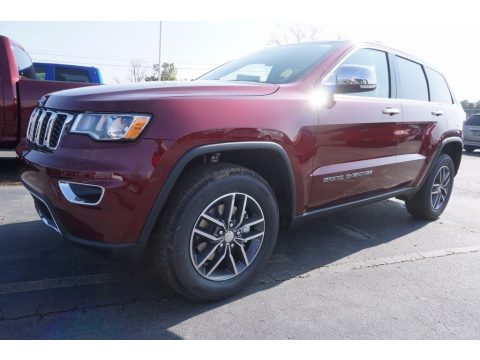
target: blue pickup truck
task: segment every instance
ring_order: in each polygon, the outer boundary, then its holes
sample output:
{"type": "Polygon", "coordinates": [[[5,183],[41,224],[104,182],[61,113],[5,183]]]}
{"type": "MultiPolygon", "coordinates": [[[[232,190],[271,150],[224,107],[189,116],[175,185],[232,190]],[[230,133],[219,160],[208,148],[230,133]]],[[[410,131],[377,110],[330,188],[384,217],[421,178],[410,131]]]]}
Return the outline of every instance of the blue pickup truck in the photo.
{"type": "Polygon", "coordinates": [[[103,80],[99,69],[95,67],[80,66],[67,64],[45,63],[35,62],[34,65],[37,74],[37,78],[41,80],[76,82],[95,83],[102,84],[103,80]]]}

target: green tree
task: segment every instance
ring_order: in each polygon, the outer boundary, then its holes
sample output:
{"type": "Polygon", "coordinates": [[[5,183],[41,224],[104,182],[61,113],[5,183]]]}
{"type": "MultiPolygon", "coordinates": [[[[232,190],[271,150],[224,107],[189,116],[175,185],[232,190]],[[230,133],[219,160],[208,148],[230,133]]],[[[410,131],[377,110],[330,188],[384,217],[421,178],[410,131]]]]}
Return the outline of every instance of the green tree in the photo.
{"type": "Polygon", "coordinates": [[[177,70],[174,64],[175,63],[163,63],[162,65],[161,80],[164,81],[171,81],[176,80],[177,74],[177,70]]]}
{"type": "Polygon", "coordinates": [[[467,100],[463,100],[459,103],[461,103],[463,109],[470,109],[474,108],[474,104],[470,102],[467,100]]]}
{"type": "MultiPolygon", "coordinates": [[[[161,80],[164,81],[170,81],[177,80],[177,70],[174,63],[166,63],[166,62],[162,64],[161,76],[161,80]]],[[[158,81],[158,75],[159,65],[155,63],[152,67],[152,72],[151,76],[149,76],[145,77],[145,81],[158,81]]]]}

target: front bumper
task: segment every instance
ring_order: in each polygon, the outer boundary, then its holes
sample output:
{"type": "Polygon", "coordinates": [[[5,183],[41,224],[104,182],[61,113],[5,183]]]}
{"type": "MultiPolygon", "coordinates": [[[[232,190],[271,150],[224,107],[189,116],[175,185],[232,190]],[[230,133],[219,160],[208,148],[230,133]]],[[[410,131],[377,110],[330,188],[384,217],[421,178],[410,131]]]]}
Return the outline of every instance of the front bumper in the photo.
{"type": "Polygon", "coordinates": [[[139,238],[154,201],[163,183],[162,158],[171,143],[145,139],[129,143],[98,144],[86,136],[70,136],[62,138],[62,147],[53,152],[43,151],[24,141],[17,148],[17,152],[22,162],[21,179],[23,184],[33,195],[37,211],[44,222],[56,230],[66,239],[79,245],[97,249],[103,252],[134,253],[141,253],[145,244],[139,238]],[[72,202],[59,187],[64,182],[93,185],[105,190],[99,203],[85,204],[72,202]]]}
{"type": "Polygon", "coordinates": [[[72,234],[66,226],[60,220],[52,204],[45,195],[35,192],[26,182],[22,181],[24,186],[29,190],[33,198],[36,210],[42,221],[49,227],[57,232],[66,240],[86,249],[92,250],[102,255],[117,258],[127,258],[135,261],[140,259],[143,254],[146,243],[144,242],[139,242],[122,244],[112,243],[107,243],[89,240],[78,237],[72,234]]]}

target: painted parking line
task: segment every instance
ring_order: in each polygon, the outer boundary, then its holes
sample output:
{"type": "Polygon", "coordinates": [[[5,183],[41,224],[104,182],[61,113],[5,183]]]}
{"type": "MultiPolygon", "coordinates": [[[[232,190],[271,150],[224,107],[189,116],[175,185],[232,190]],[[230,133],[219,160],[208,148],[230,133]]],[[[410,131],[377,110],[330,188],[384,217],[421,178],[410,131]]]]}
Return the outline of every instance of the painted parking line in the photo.
{"type": "Polygon", "coordinates": [[[143,273],[135,275],[135,277],[126,273],[101,273],[103,274],[98,274],[78,276],[57,278],[46,279],[12,283],[0,284],[0,295],[45,290],[92,285],[97,285],[121,282],[144,279],[151,277],[150,273],[143,273]]]}
{"type": "Polygon", "coordinates": [[[480,252],[480,245],[472,246],[457,248],[442,249],[408,254],[368,260],[336,263],[324,266],[323,269],[329,269],[337,271],[341,270],[346,271],[357,270],[367,268],[379,267],[387,265],[392,265],[402,263],[419,261],[422,260],[439,258],[449,256],[466,254],[480,252]]]}
{"type": "MultiPolygon", "coordinates": [[[[38,280],[12,283],[0,284],[0,295],[62,288],[125,282],[136,280],[152,278],[153,274],[150,272],[145,272],[134,275],[123,273],[108,273],[89,275],[38,280]]],[[[445,249],[423,252],[359,261],[336,263],[324,266],[299,276],[291,276],[306,278],[314,276],[316,273],[320,274],[326,271],[341,272],[392,265],[402,263],[418,261],[472,253],[480,252],[480,245],[466,247],[445,249]]],[[[277,277],[275,272],[274,274],[262,274],[271,278],[275,281],[280,281],[288,280],[289,276],[285,276],[277,277]]],[[[284,272],[288,274],[288,269],[284,272]]]]}

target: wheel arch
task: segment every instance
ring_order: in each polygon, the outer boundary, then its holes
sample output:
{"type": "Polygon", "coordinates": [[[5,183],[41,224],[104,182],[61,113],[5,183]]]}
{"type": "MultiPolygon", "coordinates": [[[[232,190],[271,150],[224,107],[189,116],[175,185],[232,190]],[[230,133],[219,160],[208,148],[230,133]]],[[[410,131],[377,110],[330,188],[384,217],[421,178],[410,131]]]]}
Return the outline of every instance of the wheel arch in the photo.
{"type": "Polygon", "coordinates": [[[463,147],[463,143],[461,138],[455,137],[449,137],[444,140],[442,144],[440,149],[439,154],[444,153],[451,157],[454,164],[455,174],[456,175],[458,171],[461,161],[463,147]]]}
{"type": "Polygon", "coordinates": [[[172,191],[183,173],[193,166],[208,162],[208,157],[220,155],[222,161],[246,167],[256,172],[266,180],[274,191],[279,206],[281,226],[282,229],[287,229],[295,215],[296,201],[296,185],[292,166],[289,158],[284,148],[277,143],[265,141],[254,141],[252,142],[238,142],[204,145],[188,150],[176,163],[167,178],[156,198],[138,239],[137,243],[146,243],[150,237],[156,222],[160,215],[172,191]],[[269,164],[276,162],[274,167],[268,167],[261,163],[265,158],[269,158],[269,164]],[[271,171],[271,168],[277,169],[277,166],[281,166],[281,172],[271,171]]]}
{"type": "Polygon", "coordinates": [[[419,191],[427,180],[439,156],[443,153],[447,154],[451,157],[454,164],[455,174],[457,173],[460,165],[462,153],[463,143],[462,138],[457,136],[451,136],[445,138],[438,146],[437,150],[435,154],[430,162],[428,167],[425,171],[423,176],[420,181],[415,187],[416,191],[419,191]]]}

